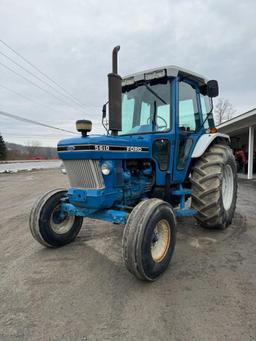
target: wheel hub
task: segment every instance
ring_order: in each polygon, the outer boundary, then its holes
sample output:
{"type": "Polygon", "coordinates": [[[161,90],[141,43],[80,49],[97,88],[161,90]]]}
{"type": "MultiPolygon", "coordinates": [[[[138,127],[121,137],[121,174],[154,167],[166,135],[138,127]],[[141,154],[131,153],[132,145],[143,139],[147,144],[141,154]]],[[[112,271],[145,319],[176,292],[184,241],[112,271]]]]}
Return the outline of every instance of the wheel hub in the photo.
{"type": "Polygon", "coordinates": [[[152,235],[151,248],[151,253],[152,257],[155,262],[161,262],[164,258],[169,248],[171,237],[170,227],[168,221],[164,219],[161,219],[157,224],[154,230],[152,235]]]}
{"type": "Polygon", "coordinates": [[[59,204],[53,211],[50,218],[50,225],[53,231],[57,234],[64,234],[70,231],[73,226],[75,219],[75,217],[74,216],[70,216],[67,214],[61,217],[59,204]]]}
{"type": "Polygon", "coordinates": [[[225,210],[229,210],[231,206],[233,200],[234,188],[234,176],[232,168],[229,164],[226,164],[224,167],[223,171],[222,188],[222,195],[223,205],[225,210]]]}

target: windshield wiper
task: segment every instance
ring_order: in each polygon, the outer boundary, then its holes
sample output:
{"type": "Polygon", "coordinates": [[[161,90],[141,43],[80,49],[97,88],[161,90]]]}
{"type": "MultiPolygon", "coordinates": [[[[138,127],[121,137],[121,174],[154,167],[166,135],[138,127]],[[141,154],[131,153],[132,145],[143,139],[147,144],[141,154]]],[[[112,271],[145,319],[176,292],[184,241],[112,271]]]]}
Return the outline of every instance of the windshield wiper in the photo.
{"type": "Polygon", "coordinates": [[[208,119],[210,116],[211,114],[212,116],[212,111],[211,111],[207,113],[206,116],[206,117],[201,125],[197,130],[198,131],[200,131],[202,127],[203,127],[205,123],[208,119]]]}
{"type": "Polygon", "coordinates": [[[157,98],[165,104],[167,104],[167,102],[163,99],[153,90],[146,84],[148,83],[146,83],[144,84],[147,89],[157,98]]]}

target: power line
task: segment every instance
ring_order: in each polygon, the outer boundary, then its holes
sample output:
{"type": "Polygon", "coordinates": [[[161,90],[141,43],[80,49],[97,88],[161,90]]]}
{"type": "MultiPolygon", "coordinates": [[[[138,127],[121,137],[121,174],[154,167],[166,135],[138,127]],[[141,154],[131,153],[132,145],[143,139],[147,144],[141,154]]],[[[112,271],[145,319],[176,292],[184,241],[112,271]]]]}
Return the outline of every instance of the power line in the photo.
{"type": "MultiPolygon", "coordinates": [[[[49,137],[53,137],[51,138],[56,137],[63,136],[63,133],[59,133],[55,132],[57,133],[47,134],[29,134],[29,136],[38,137],[44,137],[48,138],[49,137]]],[[[28,137],[28,135],[20,135],[16,133],[15,133],[6,132],[2,134],[7,135],[21,137],[28,137]]]]}
{"type": "Polygon", "coordinates": [[[34,135],[28,135],[30,136],[26,135],[22,136],[13,134],[13,135],[8,134],[4,133],[1,134],[5,137],[3,138],[10,138],[31,140],[32,137],[32,139],[41,140],[49,140],[47,139],[60,140],[62,137],[63,139],[63,136],[59,136],[53,137],[54,136],[45,137],[38,135],[40,136],[34,135]]]}
{"type": "Polygon", "coordinates": [[[64,100],[60,98],[46,89],[43,88],[26,77],[17,72],[6,65],[0,62],[0,65],[7,69],[11,72],[15,74],[21,78],[25,80],[41,90],[49,94],[57,99],[61,102],[67,105],[67,103],[70,107],[70,103],[62,101],[64,100]]]}
{"type": "Polygon", "coordinates": [[[84,107],[84,104],[82,103],[74,96],[62,86],[60,85],[45,73],[23,56],[17,51],[1,39],[0,38],[0,42],[4,45],[14,53],[18,56],[24,61],[32,67],[38,72],[53,83],[68,95],[74,99],[80,106],[84,107]]]}
{"type": "MultiPolygon", "coordinates": [[[[42,79],[29,70],[24,67],[20,64],[18,63],[13,59],[4,53],[0,51],[0,54],[17,66],[41,82],[46,85],[53,89],[55,91],[62,96],[65,96],[66,99],[66,95],[62,94],[64,93],[60,91],[53,86],[48,82],[42,79]]],[[[71,99],[78,107],[84,109],[80,104],[78,106],[77,102],[72,99],[71,99]]]]}
{"type": "Polygon", "coordinates": [[[56,133],[56,135],[40,135],[35,134],[23,135],[18,135],[20,134],[2,132],[2,136],[7,139],[11,139],[16,138],[14,139],[31,140],[35,139],[38,140],[44,140],[42,141],[49,140],[56,140],[58,141],[63,138],[65,138],[68,136],[64,136],[65,133],[61,134],[56,133]]]}
{"type": "Polygon", "coordinates": [[[0,83],[0,88],[2,88],[23,98],[29,101],[38,105],[44,106],[48,108],[56,110],[56,108],[50,106],[44,103],[39,102],[34,100],[35,99],[30,98],[23,94],[11,89],[10,88],[5,86],[1,84],[0,83]]]}
{"type": "Polygon", "coordinates": [[[54,129],[57,130],[74,134],[78,134],[76,132],[67,130],[65,129],[59,128],[51,125],[45,124],[41,122],[25,118],[24,117],[12,114],[1,111],[0,110],[0,115],[11,118],[21,121],[33,124],[42,126],[48,128],[54,129]]]}
{"type": "MultiPolygon", "coordinates": [[[[2,84],[0,84],[0,88],[2,88],[12,93],[13,93],[18,96],[27,100],[40,106],[43,106],[47,108],[53,110],[51,109],[55,110],[57,109],[53,106],[51,106],[47,104],[37,101],[25,95],[10,88],[2,84]]],[[[99,107],[91,107],[94,108],[101,108],[99,107]]]]}

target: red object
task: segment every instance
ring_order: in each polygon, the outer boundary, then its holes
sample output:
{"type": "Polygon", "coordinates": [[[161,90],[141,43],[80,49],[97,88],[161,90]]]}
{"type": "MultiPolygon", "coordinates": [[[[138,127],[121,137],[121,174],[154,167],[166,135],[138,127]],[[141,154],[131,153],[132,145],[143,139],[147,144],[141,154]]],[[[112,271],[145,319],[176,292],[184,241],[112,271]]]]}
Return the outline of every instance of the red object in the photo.
{"type": "Polygon", "coordinates": [[[40,156],[34,156],[29,159],[33,160],[42,160],[44,159],[40,156]]]}
{"type": "Polygon", "coordinates": [[[238,150],[240,151],[236,151],[235,154],[235,159],[242,163],[244,165],[246,165],[248,162],[245,152],[242,150],[238,150]]]}

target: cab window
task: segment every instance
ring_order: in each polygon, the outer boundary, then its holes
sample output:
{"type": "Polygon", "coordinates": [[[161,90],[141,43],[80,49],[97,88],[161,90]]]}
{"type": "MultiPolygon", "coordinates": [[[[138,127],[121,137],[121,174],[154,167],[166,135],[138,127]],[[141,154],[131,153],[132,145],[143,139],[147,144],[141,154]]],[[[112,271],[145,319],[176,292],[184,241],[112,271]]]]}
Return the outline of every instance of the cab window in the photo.
{"type": "Polygon", "coordinates": [[[197,94],[195,88],[190,84],[183,81],[179,82],[179,126],[180,130],[187,131],[192,131],[194,132],[200,125],[200,119],[198,107],[197,102],[197,94]]]}
{"type": "Polygon", "coordinates": [[[204,95],[200,94],[200,100],[202,112],[203,122],[204,120],[205,122],[204,124],[204,128],[210,128],[214,127],[214,122],[212,113],[211,115],[209,115],[207,114],[212,111],[212,103],[210,99],[207,95],[204,95]],[[205,120],[207,116],[208,115],[208,117],[208,118],[206,121],[205,120]]]}

